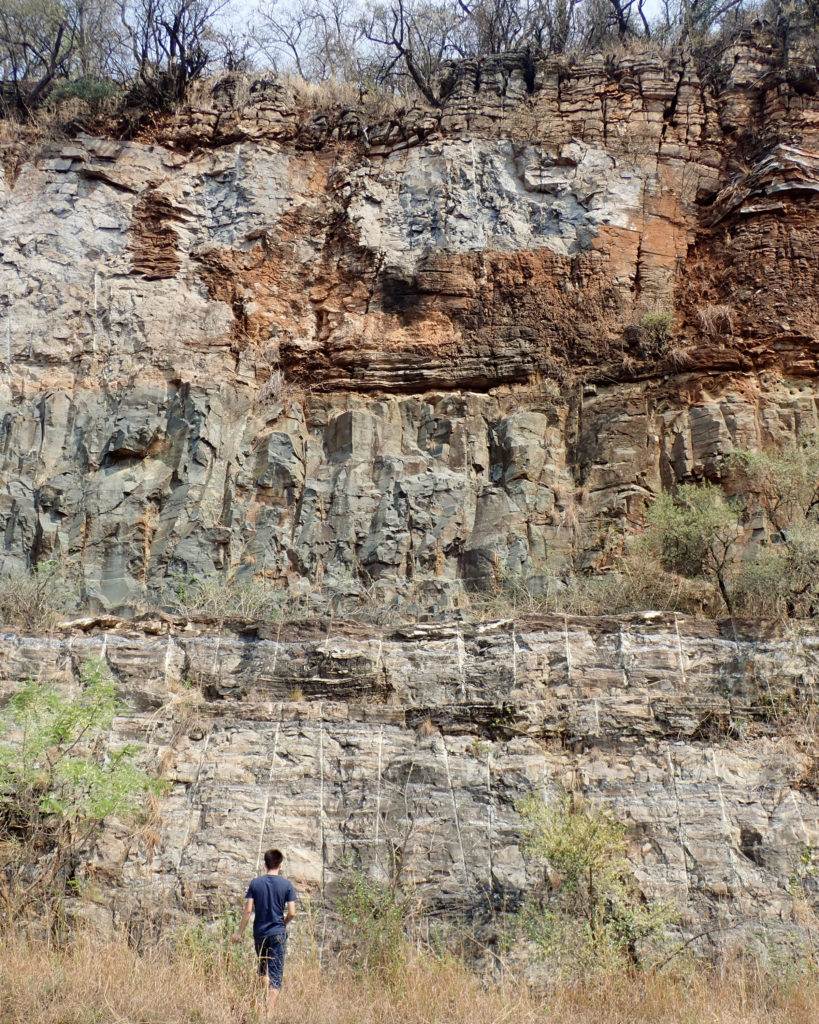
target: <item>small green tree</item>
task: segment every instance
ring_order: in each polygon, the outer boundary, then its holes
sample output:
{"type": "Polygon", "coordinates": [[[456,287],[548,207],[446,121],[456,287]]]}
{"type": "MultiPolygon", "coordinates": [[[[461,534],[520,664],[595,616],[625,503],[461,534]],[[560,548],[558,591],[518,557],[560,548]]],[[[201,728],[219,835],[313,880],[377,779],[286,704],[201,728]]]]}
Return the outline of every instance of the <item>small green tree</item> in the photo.
{"type": "Polygon", "coordinates": [[[569,970],[639,964],[646,947],[658,943],[674,915],[665,904],[647,902],[638,889],[627,856],[626,827],[604,809],[594,808],[573,795],[551,805],[532,794],[519,803],[525,854],[551,874],[551,892],[546,891],[527,901],[520,916],[526,933],[553,961],[559,970],[565,964],[569,970]]]}
{"type": "Polygon", "coordinates": [[[814,615],[819,607],[819,434],[811,433],[791,440],[780,447],[759,451],[739,450],[733,454],[731,461],[746,492],[749,513],[761,514],[768,536],[755,561],[744,564],[737,582],[738,593],[750,612],[758,614],[814,615]]]}
{"type": "Polygon", "coordinates": [[[359,871],[355,871],[342,882],[342,892],[337,904],[344,932],[347,932],[356,968],[363,972],[377,971],[386,975],[393,973],[405,963],[408,949],[405,933],[405,924],[410,913],[409,897],[387,884],[371,878],[359,871]]]}
{"type": "Polygon", "coordinates": [[[767,448],[760,451],[738,450],[732,455],[732,462],[745,477],[745,487],[753,498],[753,504],[762,510],[771,527],[783,542],[787,541],[786,530],[791,524],[819,519],[819,434],[811,433],[789,441],[779,448],[767,448]]]}
{"type": "Polygon", "coordinates": [[[647,512],[643,546],[657,556],[665,569],[691,578],[704,577],[715,582],[729,612],[733,615],[733,604],[729,587],[729,573],[738,553],[737,545],[742,533],[740,518],[742,503],[727,498],[721,488],[707,483],[702,485],[684,484],[672,491],[661,494],[647,512]]]}
{"type": "Polygon", "coordinates": [[[29,904],[41,905],[61,896],[73,878],[82,854],[111,815],[134,816],[144,795],[158,785],[136,763],[138,748],[130,744],[114,750],[105,742],[115,714],[121,709],[110,674],[98,663],[88,663],[83,672],[80,692],[68,697],[51,683],[29,680],[10,699],[0,752],[0,865],[5,875],[6,910],[17,913],[29,904]]]}

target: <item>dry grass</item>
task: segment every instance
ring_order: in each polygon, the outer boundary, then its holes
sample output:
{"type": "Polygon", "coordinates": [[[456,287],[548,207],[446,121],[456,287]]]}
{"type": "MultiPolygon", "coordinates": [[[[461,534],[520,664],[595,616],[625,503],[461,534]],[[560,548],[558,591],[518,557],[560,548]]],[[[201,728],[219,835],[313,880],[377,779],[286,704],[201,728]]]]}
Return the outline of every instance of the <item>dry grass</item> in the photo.
{"type": "Polygon", "coordinates": [[[368,86],[353,80],[308,81],[288,71],[281,74],[282,83],[292,89],[298,103],[307,110],[340,109],[357,110],[369,122],[402,115],[411,107],[425,106],[421,96],[391,93],[372,84],[368,86]]]}
{"type": "Polygon", "coordinates": [[[0,575],[0,624],[26,629],[49,630],[63,617],[70,612],[75,612],[80,606],[79,598],[70,580],[70,566],[54,561],[45,561],[32,572],[25,570],[0,575]]]}
{"type": "Polygon", "coordinates": [[[693,347],[675,340],[675,343],[671,344],[666,354],[666,359],[670,366],[675,370],[682,370],[694,364],[694,356],[693,347]]]}
{"type": "Polygon", "coordinates": [[[642,563],[631,563],[627,560],[618,561],[616,570],[587,575],[567,573],[563,576],[548,576],[527,578],[499,575],[484,589],[470,595],[471,610],[478,619],[509,617],[519,614],[543,614],[596,615],[627,614],[638,611],[674,611],[699,617],[717,617],[724,614],[724,608],[714,587],[702,580],[691,580],[665,571],[654,562],[644,559],[642,563]]]}
{"type": "MultiPolygon", "coordinates": [[[[525,1024],[552,1021],[577,1024],[813,1024],[819,1002],[819,984],[815,975],[768,971],[741,961],[721,969],[692,965],[672,971],[591,978],[538,995],[510,974],[487,985],[455,959],[414,955],[391,975],[361,976],[343,965],[322,969],[314,958],[294,956],[289,961],[276,1019],[309,1024],[525,1024]]],[[[164,943],[138,954],[122,939],[105,940],[82,934],[63,948],[10,933],[0,937],[0,1024],[250,1024],[260,1019],[260,1008],[254,996],[252,955],[247,942],[241,950],[225,945],[208,948],[164,943]]]]}
{"type": "Polygon", "coordinates": [[[815,1021],[819,989],[815,978],[804,977],[790,982],[776,980],[772,974],[755,965],[746,964],[741,961],[723,969],[698,967],[672,974],[657,973],[629,978],[602,979],[560,990],[549,1002],[550,1018],[563,1024],[696,1024],[805,1024],[815,1021]]]}
{"type": "Polygon", "coordinates": [[[734,311],[730,306],[722,304],[704,303],[697,306],[697,312],[699,323],[704,333],[713,339],[723,337],[733,338],[734,332],[734,311]]]}
{"type": "Polygon", "coordinates": [[[260,387],[255,400],[256,408],[261,412],[276,415],[289,411],[295,402],[303,402],[308,396],[311,390],[309,386],[298,385],[287,380],[283,371],[279,368],[273,368],[267,380],[260,387]]]}

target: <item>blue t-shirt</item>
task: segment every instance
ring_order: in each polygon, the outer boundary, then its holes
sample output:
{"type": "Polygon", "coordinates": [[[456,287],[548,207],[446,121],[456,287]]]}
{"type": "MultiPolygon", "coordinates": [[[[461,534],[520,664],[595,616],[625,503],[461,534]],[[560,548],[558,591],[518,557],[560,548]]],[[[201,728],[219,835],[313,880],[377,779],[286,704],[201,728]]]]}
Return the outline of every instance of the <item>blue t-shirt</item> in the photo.
{"type": "Polygon", "coordinates": [[[251,882],[246,894],[246,898],[252,898],[254,902],[254,938],[280,934],[285,931],[284,920],[286,903],[296,901],[296,893],[290,881],[279,875],[264,875],[256,878],[251,882]]]}

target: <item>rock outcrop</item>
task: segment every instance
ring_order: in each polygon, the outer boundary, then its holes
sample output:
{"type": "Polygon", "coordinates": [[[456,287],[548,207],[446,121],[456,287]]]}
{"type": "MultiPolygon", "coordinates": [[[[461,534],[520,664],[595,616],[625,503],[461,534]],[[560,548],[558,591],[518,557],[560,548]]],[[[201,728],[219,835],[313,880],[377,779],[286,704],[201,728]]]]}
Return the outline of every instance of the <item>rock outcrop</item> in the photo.
{"type": "Polygon", "coordinates": [[[111,743],[141,742],[148,763],[161,767],[170,786],[160,806],[153,843],[113,826],[80,870],[122,923],[135,914],[218,908],[238,893],[266,847],[281,842],[301,892],[332,910],[340,881],[354,865],[385,879],[398,869],[431,915],[471,920],[488,941],[501,908],[513,909],[539,878],[521,854],[516,801],[533,790],[553,799],[578,790],[628,825],[631,863],[643,895],[677,905],[684,935],[706,932],[701,942],[747,949],[805,942],[819,904],[819,884],[811,858],[819,840],[819,765],[815,747],[818,632],[815,628],[737,628],[660,613],[603,619],[542,617],[478,624],[429,624],[384,631],[325,620],[286,624],[237,623],[221,633],[193,623],[153,620],[101,630],[90,623],[47,637],[0,635],[0,697],[26,677],[50,678],[75,687],[84,661],[104,660],[129,710],[115,722],[111,743]]]}
{"type": "Polygon", "coordinates": [[[170,577],[222,572],[321,593],[350,608],[376,585],[379,602],[439,613],[463,604],[463,582],[536,575],[597,562],[608,530],[630,530],[648,499],[675,480],[719,478],[722,457],[731,446],[758,446],[816,427],[819,97],[808,50],[748,35],[726,56],[719,90],[701,80],[691,61],[648,55],[566,62],[512,56],[449,68],[441,110],[400,110],[378,121],[346,108],[307,109],[293,88],[276,79],[224,78],[176,116],[155,121],[127,142],[85,136],[41,146],[0,180],[0,245],[3,281],[0,325],[0,566],[12,570],[52,557],[74,560],[92,606],[111,610],[137,604],[170,577]],[[668,338],[640,327],[646,313],[674,314],[668,338]]]}
{"type": "Polygon", "coordinates": [[[446,69],[441,110],[395,109],[388,117],[331,104],[310,106],[281,79],[228,77],[202,90],[190,107],[135,129],[126,141],[82,135],[5,158],[0,201],[0,573],[55,558],[73,564],[92,612],[124,615],[111,630],[90,622],[42,636],[0,635],[2,698],[30,675],[75,685],[87,656],[106,661],[130,710],[117,720],[111,742],[135,737],[170,782],[154,846],[111,827],[81,871],[111,884],[116,913],[211,906],[239,887],[265,845],[281,836],[301,889],[331,903],[343,867],[353,862],[376,874],[398,869],[436,911],[483,921],[534,882],[519,847],[515,800],[524,793],[581,790],[628,823],[633,867],[644,895],[680,904],[683,931],[764,944],[772,934],[796,943],[814,926],[819,779],[815,743],[816,630],[811,625],[722,627],[659,613],[620,619],[531,618],[478,624],[468,616],[466,588],[529,582],[594,565],[641,520],[646,503],[676,481],[720,480],[731,448],[756,448],[819,429],[819,82],[809,47],[763,35],[745,35],[706,81],[690,61],[648,54],[567,62],[515,55],[446,69]],[[137,615],[164,588],[211,574],[301,596],[305,609],[347,613],[367,602],[382,621],[428,617],[423,625],[356,626],[317,616],[300,623],[198,625],[137,615]]]}

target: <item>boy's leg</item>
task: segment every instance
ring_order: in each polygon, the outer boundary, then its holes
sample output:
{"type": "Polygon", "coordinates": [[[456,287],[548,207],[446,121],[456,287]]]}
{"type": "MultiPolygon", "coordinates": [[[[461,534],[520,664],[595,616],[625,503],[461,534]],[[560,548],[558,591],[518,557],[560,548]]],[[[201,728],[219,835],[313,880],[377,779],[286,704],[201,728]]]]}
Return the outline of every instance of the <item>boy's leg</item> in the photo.
{"type": "Polygon", "coordinates": [[[272,1016],[277,999],[279,995],[280,989],[274,988],[273,985],[268,983],[267,990],[267,996],[268,1014],[272,1016]]]}
{"type": "MultiPolygon", "coordinates": [[[[272,1007],[270,1000],[270,979],[269,975],[271,951],[269,938],[263,938],[255,941],[256,951],[258,959],[258,977],[262,992],[262,999],[269,1011],[272,1007]]],[[[272,1002],[275,1003],[275,996],[272,1002]]]]}
{"type": "Polygon", "coordinates": [[[268,1005],[268,1013],[272,1014],[282,986],[286,944],[286,934],[270,937],[268,949],[268,985],[267,989],[268,1005]]]}

